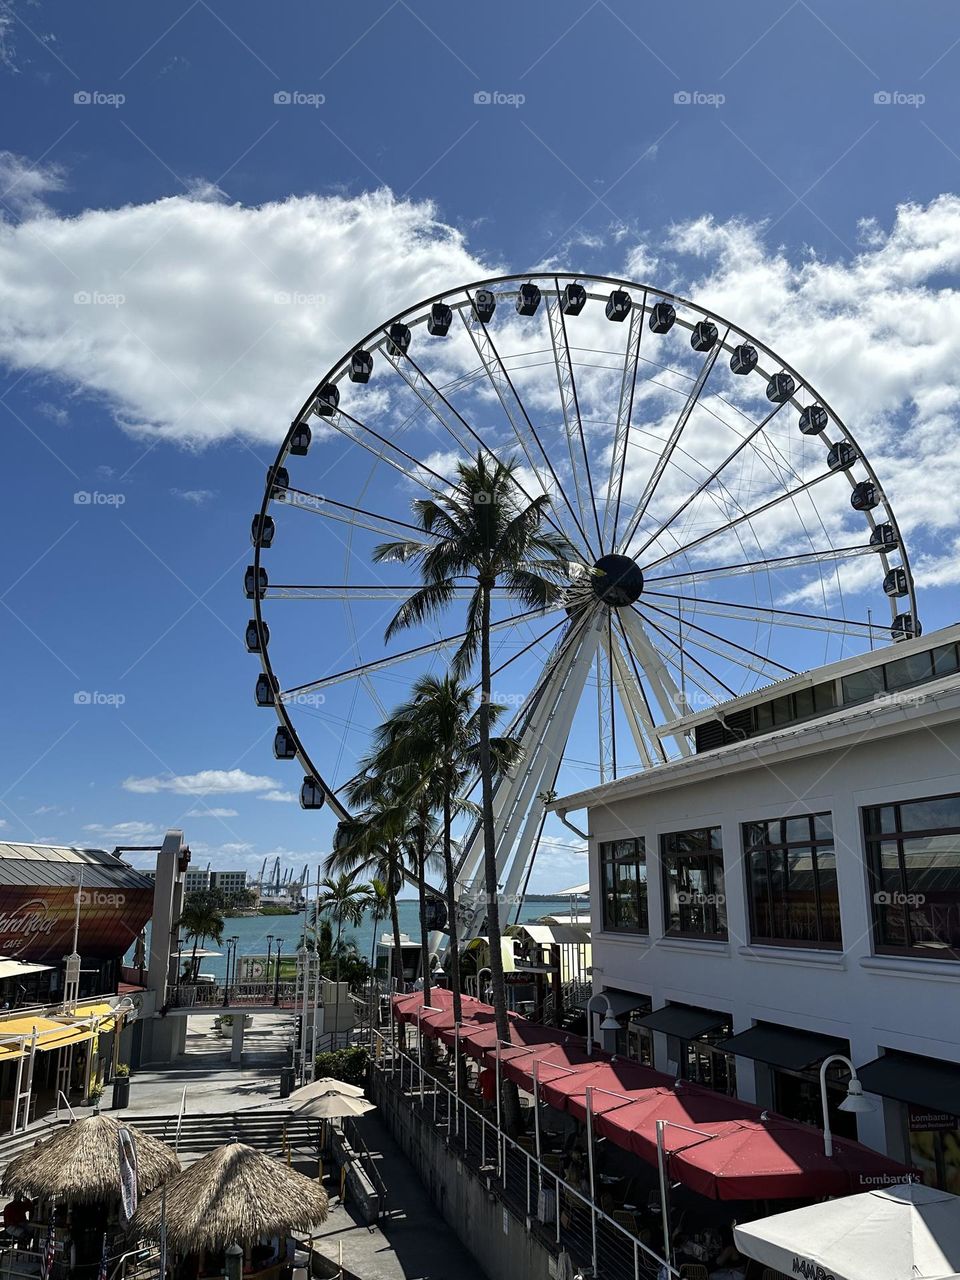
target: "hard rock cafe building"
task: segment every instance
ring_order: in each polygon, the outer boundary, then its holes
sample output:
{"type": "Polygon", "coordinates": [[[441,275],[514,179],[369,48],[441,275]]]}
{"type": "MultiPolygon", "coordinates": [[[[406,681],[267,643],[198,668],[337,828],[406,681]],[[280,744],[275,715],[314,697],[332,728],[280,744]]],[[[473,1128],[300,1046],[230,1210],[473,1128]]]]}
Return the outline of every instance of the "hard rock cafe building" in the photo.
{"type": "Polygon", "coordinates": [[[98,849],[0,843],[0,1133],[18,1129],[66,1101],[72,1105],[93,1095],[116,1063],[124,1023],[129,1023],[124,1052],[137,1048],[136,1003],[128,997],[118,1014],[118,998],[123,992],[122,958],[140,936],[154,908],[154,883],[114,854],[98,849]],[[68,974],[68,958],[72,955],[80,960],[68,974]]]}

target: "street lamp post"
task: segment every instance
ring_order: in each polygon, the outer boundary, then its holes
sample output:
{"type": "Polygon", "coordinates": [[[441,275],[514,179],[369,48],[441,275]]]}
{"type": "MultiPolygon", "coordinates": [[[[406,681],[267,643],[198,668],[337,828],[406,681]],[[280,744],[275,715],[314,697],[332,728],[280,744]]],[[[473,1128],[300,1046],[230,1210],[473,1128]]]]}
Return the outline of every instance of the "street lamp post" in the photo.
{"type": "Polygon", "coordinates": [[[600,1031],[620,1031],[620,1025],[615,1016],[608,996],[602,992],[597,992],[588,999],[586,1008],[587,1018],[587,1036],[586,1051],[588,1056],[592,1056],[593,1044],[593,1038],[591,1012],[591,1008],[596,1000],[603,1000],[607,1011],[600,1024],[600,1031]]]}
{"type": "Polygon", "coordinates": [[[275,976],[273,1002],[273,1007],[278,1007],[280,1002],[279,997],[280,971],[280,963],[282,944],[282,938],[278,937],[275,964],[275,976]]]}
{"type": "Polygon", "coordinates": [[[843,1054],[833,1054],[824,1059],[820,1068],[820,1082],[823,1122],[824,1154],[831,1159],[833,1155],[833,1138],[830,1124],[826,1077],[828,1067],[834,1062],[841,1062],[848,1068],[850,1075],[846,1097],[839,1105],[839,1110],[848,1113],[868,1113],[874,1110],[873,1105],[866,1099],[853,1062],[843,1054]]]}

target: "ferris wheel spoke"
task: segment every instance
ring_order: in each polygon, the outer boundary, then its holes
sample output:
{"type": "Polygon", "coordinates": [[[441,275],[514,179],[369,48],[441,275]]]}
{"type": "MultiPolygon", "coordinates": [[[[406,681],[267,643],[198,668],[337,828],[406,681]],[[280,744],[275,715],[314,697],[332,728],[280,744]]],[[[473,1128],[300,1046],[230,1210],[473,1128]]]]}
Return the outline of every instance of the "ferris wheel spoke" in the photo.
{"type": "MultiPolygon", "coordinates": [[[[685,630],[708,636],[723,645],[733,649],[754,661],[746,662],[732,654],[719,650],[695,638],[690,641],[706,651],[734,662],[759,674],[765,674],[764,667],[777,668],[778,675],[770,678],[780,679],[798,674],[796,670],[698,624],[682,617],[682,611],[673,613],[645,598],[645,608],[651,609],[685,630]]],[[[678,638],[682,640],[682,635],[678,632],[678,638]]]]}
{"type": "Polygon", "coordinates": [[[380,513],[376,513],[298,488],[288,487],[276,498],[290,508],[304,511],[348,524],[355,528],[364,528],[388,538],[396,537],[398,529],[415,532],[419,537],[434,536],[426,534],[422,527],[380,513]]]}
{"type": "Polygon", "coordinates": [[[491,676],[495,676],[501,673],[519,659],[542,643],[557,630],[569,621],[565,614],[545,632],[531,641],[513,655],[491,671],[491,676]]]}
{"type": "Polygon", "coordinates": [[[338,409],[335,415],[324,420],[347,439],[358,445],[402,474],[417,488],[424,488],[441,498],[454,486],[453,482],[377,432],[371,427],[342,409],[338,409]],[[424,472],[440,482],[442,489],[436,490],[417,472],[424,472]],[[386,449],[392,449],[414,467],[413,471],[387,453],[386,449]],[[344,420],[353,426],[354,431],[347,430],[344,426],[344,420]],[[368,441],[363,433],[373,438],[368,441]]]}
{"type": "Polygon", "coordinates": [[[663,448],[661,455],[644,488],[618,550],[625,552],[640,526],[661,479],[679,442],[681,436],[695,409],[729,333],[728,328],[722,339],[714,345],[703,364],[692,389],[663,448]]]}
{"type": "Polygon", "coordinates": [[[608,478],[602,542],[603,549],[611,552],[615,550],[626,463],[627,445],[631,428],[644,319],[646,312],[647,291],[645,289],[640,305],[631,307],[628,326],[618,402],[610,469],[608,478]]]}
{"type": "MultiPolygon", "coordinates": [[[[346,584],[270,584],[264,591],[264,599],[276,599],[329,600],[350,602],[362,599],[379,600],[406,599],[422,589],[422,585],[397,586],[388,584],[369,584],[353,586],[346,584]]],[[[456,600],[468,600],[475,594],[476,588],[468,586],[453,586],[452,598],[456,600]]],[[[491,599],[512,601],[516,599],[507,588],[493,588],[491,592],[491,599]]]]}
{"type": "Polygon", "coordinates": [[[754,519],[784,502],[810,490],[836,473],[828,471],[816,476],[791,490],[776,495],[759,506],[740,514],[722,525],[681,546],[676,548],[645,566],[644,572],[666,563],[680,555],[686,554],[710,540],[727,532],[750,520],[754,519]]]}
{"type": "MultiPolygon", "coordinates": [[[[551,496],[551,479],[554,492],[562,498],[583,548],[590,554],[590,541],[577,516],[531,421],[485,323],[476,317],[472,296],[468,293],[472,308],[459,310],[460,318],[486,371],[490,384],[494,388],[503,411],[512,428],[530,467],[547,495],[551,496]],[[545,477],[535,457],[537,450],[545,462],[550,479],[545,477]]],[[[577,541],[570,528],[563,531],[572,543],[577,541]]],[[[559,505],[554,505],[559,517],[565,525],[567,521],[559,516],[559,505]]]]}
{"type": "MultiPolygon", "coordinates": [[[[702,691],[712,697],[717,696],[708,690],[684,670],[686,663],[691,663],[710,680],[726,692],[729,697],[733,698],[737,696],[736,692],[732,689],[712,671],[686,650],[678,640],[651,618],[637,610],[645,625],[650,627],[675,648],[680,656],[681,664],[680,668],[682,681],[688,678],[702,691]]],[[[681,700],[685,702],[685,695],[681,700]]]]}
{"type": "Polygon", "coordinates": [[[555,295],[549,299],[546,309],[564,424],[564,428],[578,508],[583,527],[590,525],[589,511],[596,531],[598,544],[602,549],[602,539],[576,384],[559,281],[555,279],[555,295]]]}
{"type": "Polygon", "coordinates": [[[649,547],[654,544],[684,511],[706,490],[769,423],[781,410],[784,406],[778,405],[738,443],[713,472],[708,475],[672,514],[659,527],[642,545],[635,553],[635,557],[639,559],[649,547]]]}
{"type": "MultiPolygon", "coordinates": [[[[283,690],[277,695],[282,702],[294,701],[302,695],[351,679],[357,678],[396,666],[407,661],[459,644],[467,636],[465,632],[406,650],[402,652],[323,677],[317,680],[283,690]]],[[[489,624],[491,632],[502,630],[543,615],[544,610],[537,609],[489,624]]]]}
{"type": "Polygon", "coordinates": [[[645,596],[655,596],[681,603],[684,609],[707,614],[757,621],[757,615],[768,615],[780,625],[828,631],[838,634],[868,636],[874,633],[886,633],[889,629],[888,625],[874,623],[870,620],[859,620],[777,608],[754,603],[742,604],[699,597],[691,597],[665,592],[644,592],[645,596]]]}
{"type": "MultiPolygon", "coordinates": [[[[405,371],[405,367],[398,364],[394,358],[386,357],[422,403],[444,427],[469,457],[473,447],[466,444],[447,416],[439,411],[438,404],[442,403],[453,417],[486,455],[495,460],[497,456],[479,434],[450,401],[445,394],[407,352],[404,365],[410,365],[414,372],[413,379],[405,371]],[[422,386],[429,388],[429,396],[423,393],[422,386]]],[[[561,536],[568,537],[567,531],[558,524],[549,508],[544,514],[544,518],[561,536]]],[[[524,486],[519,478],[515,478],[515,485],[529,503],[535,499],[524,486]]]]}
{"type": "Polygon", "coordinates": [[[765,560],[743,562],[663,575],[645,577],[645,584],[685,584],[759,572],[777,571],[825,562],[846,560],[876,554],[868,545],[863,545],[798,554],[794,556],[772,557],[765,560]]]}
{"type": "MultiPolygon", "coordinates": [[[[661,712],[662,719],[668,722],[678,720],[683,713],[679,708],[684,707],[684,698],[669,669],[665,656],[655,645],[648,634],[643,618],[635,607],[619,611],[619,616],[628,650],[643,672],[661,712]]],[[[690,755],[690,746],[685,734],[679,733],[671,735],[681,755],[690,755]]]]}

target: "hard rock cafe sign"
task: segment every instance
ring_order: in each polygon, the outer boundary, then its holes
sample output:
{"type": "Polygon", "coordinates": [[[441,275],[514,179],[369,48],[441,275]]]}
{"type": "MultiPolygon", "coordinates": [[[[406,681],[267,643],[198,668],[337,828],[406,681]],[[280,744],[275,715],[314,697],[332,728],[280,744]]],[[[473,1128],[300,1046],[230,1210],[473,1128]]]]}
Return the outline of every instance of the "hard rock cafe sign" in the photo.
{"type": "Polygon", "coordinates": [[[0,954],[14,957],[37,941],[41,942],[51,934],[59,921],[58,913],[52,913],[45,898],[34,897],[7,909],[0,907],[0,954]]]}

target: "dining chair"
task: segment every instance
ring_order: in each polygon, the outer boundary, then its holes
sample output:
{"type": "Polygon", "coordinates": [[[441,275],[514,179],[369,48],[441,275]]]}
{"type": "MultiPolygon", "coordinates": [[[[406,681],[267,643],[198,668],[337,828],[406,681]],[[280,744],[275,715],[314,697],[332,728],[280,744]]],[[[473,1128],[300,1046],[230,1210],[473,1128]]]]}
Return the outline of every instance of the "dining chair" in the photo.
{"type": "Polygon", "coordinates": [[[680,1271],[681,1280],[709,1280],[709,1274],[707,1266],[703,1264],[698,1263],[696,1264],[681,1264],[680,1271]]]}

